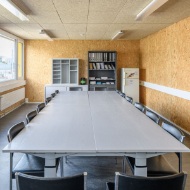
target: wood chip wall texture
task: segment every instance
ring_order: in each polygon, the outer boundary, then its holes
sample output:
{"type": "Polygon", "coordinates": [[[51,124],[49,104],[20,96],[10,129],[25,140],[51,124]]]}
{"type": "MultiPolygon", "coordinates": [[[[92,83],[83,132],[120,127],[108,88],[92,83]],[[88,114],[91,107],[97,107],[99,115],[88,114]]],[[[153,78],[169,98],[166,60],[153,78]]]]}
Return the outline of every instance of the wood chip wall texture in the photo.
{"type": "Polygon", "coordinates": [[[106,41],[101,40],[101,41],[67,40],[58,40],[51,42],[44,40],[25,40],[25,68],[26,90],[26,98],[29,98],[29,102],[39,102],[44,101],[44,84],[52,84],[52,58],[79,58],[79,79],[83,77],[87,78],[88,74],[88,51],[94,51],[98,50],[103,51],[108,51],[110,50],[117,51],[117,63],[118,89],[120,89],[120,79],[121,73],[120,72],[122,67],[139,67],[139,41],[123,41],[125,40],[110,41],[106,40],[106,41]]]}
{"type": "MultiPolygon", "coordinates": [[[[140,79],[144,81],[169,87],[190,92],[190,17],[183,20],[141,40],[140,41],[140,79]]],[[[178,125],[190,132],[190,101],[177,97],[166,94],[158,91],[143,87],[140,88],[141,96],[141,102],[178,125]]]]}

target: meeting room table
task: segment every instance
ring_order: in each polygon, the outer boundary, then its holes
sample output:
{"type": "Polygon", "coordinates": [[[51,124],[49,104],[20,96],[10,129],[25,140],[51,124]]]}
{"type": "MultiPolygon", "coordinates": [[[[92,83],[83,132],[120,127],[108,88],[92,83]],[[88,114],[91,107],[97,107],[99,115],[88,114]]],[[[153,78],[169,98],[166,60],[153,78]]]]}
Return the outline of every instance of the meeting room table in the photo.
{"type": "Polygon", "coordinates": [[[171,152],[190,152],[190,149],[180,142],[141,112],[114,91],[90,91],[86,92],[82,91],[69,91],[65,92],[61,92],[55,96],[37,116],[28,124],[26,126],[3,150],[4,153],[9,153],[13,152],[33,154],[34,155],[45,158],[45,177],[55,177],[56,175],[55,159],[59,157],[72,156],[130,156],[135,158],[135,163],[134,174],[140,176],[147,176],[146,159],[155,156],[171,152]]]}

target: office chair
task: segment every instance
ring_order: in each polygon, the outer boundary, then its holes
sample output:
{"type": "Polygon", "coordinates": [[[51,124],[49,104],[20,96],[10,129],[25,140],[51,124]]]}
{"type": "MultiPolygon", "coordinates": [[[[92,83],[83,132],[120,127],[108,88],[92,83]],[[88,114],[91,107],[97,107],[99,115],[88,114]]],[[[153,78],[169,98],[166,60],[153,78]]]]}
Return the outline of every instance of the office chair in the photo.
{"type": "Polygon", "coordinates": [[[149,177],[133,176],[129,176],[116,172],[115,177],[115,183],[111,183],[111,182],[106,183],[106,190],[184,190],[186,182],[187,174],[186,172],[182,172],[178,174],[168,176],[160,177],[149,177]]]}
{"type": "Polygon", "coordinates": [[[56,93],[52,93],[51,96],[53,99],[56,95],[56,93]]]}
{"type": "MultiPolygon", "coordinates": [[[[179,172],[182,172],[182,153],[176,152],[175,154],[177,155],[178,159],[178,171],[174,168],[171,165],[164,156],[165,155],[161,155],[154,157],[148,158],[147,161],[147,172],[148,176],[153,176],[151,177],[158,176],[165,176],[169,175],[176,174],[179,172]]],[[[184,136],[183,132],[174,126],[171,125],[164,122],[163,122],[161,127],[165,130],[175,138],[182,143],[183,143],[184,139],[185,136],[184,136]]],[[[127,160],[132,170],[133,171],[134,171],[135,159],[131,157],[126,157],[127,160]]],[[[125,170],[124,171],[125,173],[125,170]]]]}
{"type": "Polygon", "coordinates": [[[132,104],[133,102],[133,98],[128,96],[123,97],[129,102],[132,104]]]}
{"type": "Polygon", "coordinates": [[[159,124],[160,117],[156,114],[150,111],[151,110],[146,110],[146,115],[152,120],[156,123],[159,124]]]}
{"type": "Polygon", "coordinates": [[[26,120],[27,124],[37,115],[37,111],[35,110],[33,111],[32,111],[26,115],[26,120]]]}
{"type": "MultiPolygon", "coordinates": [[[[16,178],[15,177],[15,173],[18,172],[20,172],[32,175],[40,176],[44,176],[44,172],[45,160],[46,159],[42,158],[27,154],[23,154],[23,155],[19,161],[13,169],[13,153],[10,153],[10,190],[12,190],[12,179],[16,178]]],[[[22,130],[25,126],[24,122],[19,122],[21,123],[16,124],[9,129],[7,136],[9,142],[11,142],[22,130]]]]}
{"type": "Polygon", "coordinates": [[[46,106],[52,99],[52,97],[47,97],[45,101],[46,102],[46,106]]]}
{"type": "Polygon", "coordinates": [[[39,103],[41,104],[37,105],[37,110],[38,114],[45,106],[45,103],[39,103]]]}
{"type": "Polygon", "coordinates": [[[55,93],[58,94],[59,92],[59,90],[55,90],[55,93]]]}
{"type": "Polygon", "coordinates": [[[17,187],[18,190],[86,190],[86,181],[87,173],[85,172],[82,174],[68,177],[60,178],[50,178],[36,177],[27,175],[20,173],[16,173],[16,177],[17,187]]]}
{"type": "Polygon", "coordinates": [[[145,107],[140,103],[136,102],[135,101],[134,106],[142,112],[144,113],[145,109],[145,107]]]}

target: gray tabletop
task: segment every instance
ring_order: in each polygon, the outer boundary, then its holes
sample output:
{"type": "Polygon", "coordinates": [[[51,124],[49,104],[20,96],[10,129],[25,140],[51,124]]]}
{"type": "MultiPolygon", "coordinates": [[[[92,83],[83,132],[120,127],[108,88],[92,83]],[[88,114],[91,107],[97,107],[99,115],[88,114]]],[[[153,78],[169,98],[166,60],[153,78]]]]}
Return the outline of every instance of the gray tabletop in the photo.
{"type": "Polygon", "coordinates": [[[16,138],[3,149],[3,152],[20,152],[43,153],[103,153],[148,152],[189,152],[189,149],[170,135],[127,101],[115,92],[76,92],[64,92],[59,94],[36,116],[16,138]]]}

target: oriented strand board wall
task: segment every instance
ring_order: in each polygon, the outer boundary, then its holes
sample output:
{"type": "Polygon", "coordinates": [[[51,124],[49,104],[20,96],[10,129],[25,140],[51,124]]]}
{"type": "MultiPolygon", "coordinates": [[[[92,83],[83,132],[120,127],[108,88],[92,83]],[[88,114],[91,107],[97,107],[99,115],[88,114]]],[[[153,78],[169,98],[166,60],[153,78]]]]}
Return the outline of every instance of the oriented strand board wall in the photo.
{"type": "Polygon", "coordinates": [[[79,78],[83,77],[87,78],[88,68],[88,51],[99,50],[112,50],[117,51],[117,64],[118,86],[120,90],[120,68],[125,67],[139,67],[139,41],[122,41],[124,40],[116,41],[96,41],[68,40],[62,40],[50,42],[46,40],[25,40],[25,78],[27,83],[26,88],[26,98],[29,98],[29,102],[39,102],[44,100],[44,85],[52,83],[52,58],[79,58],[80,60],[79,78]]]}
{"type": "MultiPolygon", "coordinates": [[[[140,40],[140,70],[141,74],[140,76],[141,80],[169,87],[187,91],[190,91],[190,17],[162,30],[144,39],[140,40]]],[[[141,86],[141,101],[151,108],[167,118],[190,132],[190,101],[179,98],[147,88],[141,86]]]]}

